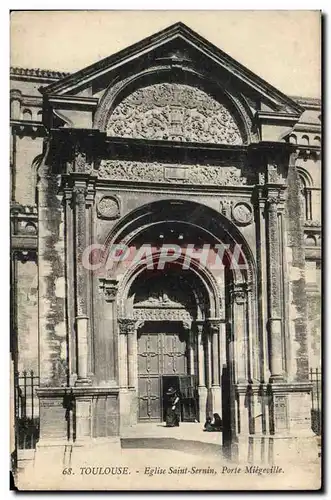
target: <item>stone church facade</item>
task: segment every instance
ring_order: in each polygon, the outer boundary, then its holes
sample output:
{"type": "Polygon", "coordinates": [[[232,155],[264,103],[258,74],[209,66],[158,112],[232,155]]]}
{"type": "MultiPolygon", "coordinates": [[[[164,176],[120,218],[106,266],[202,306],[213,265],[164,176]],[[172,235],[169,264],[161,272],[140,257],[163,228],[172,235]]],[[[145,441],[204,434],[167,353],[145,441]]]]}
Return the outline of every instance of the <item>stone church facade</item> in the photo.
{"type": "Polygon", "coordinates": [[[220,412],[236,440],[262,436],[310,437],[311,415],[309,368],[320,368],[321,154],[321,108],[319,99],[291,98],[280,92],[180,22],[74,74],[11,68],[11,255],[12,277],[12,351],[15,371],[32,370],[39,376],[36,394],[40,423],[39,446],[119,436],[137,422],[156,423],[164,419],[164,394],[171,384],[179,389],[182,396],[182,421],[204,421],[208,413],[220,412]],[[227,249],[219,259],[217,248],[227,249]],[[166,256],[165,265],[159,265],[161,256],[166,256]],[[238,265],[230,265],[234,254],[238,265]],[[180,248],[176,259],[171,256],[180,248]]]}

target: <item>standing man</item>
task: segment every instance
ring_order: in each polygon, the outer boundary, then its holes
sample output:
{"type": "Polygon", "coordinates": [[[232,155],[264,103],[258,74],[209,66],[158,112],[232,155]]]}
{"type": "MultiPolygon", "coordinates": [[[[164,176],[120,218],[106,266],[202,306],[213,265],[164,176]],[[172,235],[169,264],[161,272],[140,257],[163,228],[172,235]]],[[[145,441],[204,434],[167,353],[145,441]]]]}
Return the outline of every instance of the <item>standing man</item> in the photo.
{"type": "Polygon", "coordinates": [[[172,427],[179,426],[180,414],[180,400],[179,395],[178,395],[176,390],[172,387],[168,390],[167,394],[168,398],[168,402],[166,416],[166,426],[168,427],[172,427]]]}

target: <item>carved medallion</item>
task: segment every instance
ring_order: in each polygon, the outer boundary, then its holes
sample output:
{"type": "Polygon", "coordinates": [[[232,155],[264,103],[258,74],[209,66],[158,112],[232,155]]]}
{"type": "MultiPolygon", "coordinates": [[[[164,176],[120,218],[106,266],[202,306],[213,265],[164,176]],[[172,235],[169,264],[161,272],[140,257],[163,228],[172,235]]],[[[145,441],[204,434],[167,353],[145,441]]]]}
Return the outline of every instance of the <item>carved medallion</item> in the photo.
{"type": "Polygon", "coordinates": [[[119,201],[116,197],[112,196],[104,196],[99,202],[97,207],[98,217],[104,219],[111,220],[116,219],[120,217],[120,206],[119,201]]]}
{"type": "Polygon", "coordinates": [[[235,205],[232,209],[232,216],[235,222],[240,225],[245,225],[250,224],[253,218],[253,213],[252,208],[248,203],[244,203],[240,202],[235,205]]]}
{"type": "Polygon", "coordinates": [[[114,136],[160,140],[182,141],[238,145],[243,143],[242,135],[236,121],[225,105],[196,87],[175,83],[161,83],[138,89],[128,96],[116,107],[109,120],[107,127],[107,135],[114,136]]]}

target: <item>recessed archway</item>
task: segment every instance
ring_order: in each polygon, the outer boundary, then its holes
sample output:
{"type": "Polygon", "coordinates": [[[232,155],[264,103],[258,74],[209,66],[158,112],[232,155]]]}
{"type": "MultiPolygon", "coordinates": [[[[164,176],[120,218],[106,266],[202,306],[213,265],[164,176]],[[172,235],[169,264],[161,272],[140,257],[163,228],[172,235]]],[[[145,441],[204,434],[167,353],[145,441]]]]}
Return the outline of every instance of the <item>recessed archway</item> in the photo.
{"type": "Polygon", "coordinates": [[[152,401],[159,401],[158,411],[154,415],[162,414],[162,394],[151,388],[156,383],[162,393],[163,376],[187,377],[197,400],[191,406],[199,409],[197,418],[201,420],[212,411],[221,412],[221,374],[223,366],[232,363],[235,381],[243,383],[257,377],[256,368],[256,329],[255,266],[250,248],[237,227],[227,218],[206,206],[180,200],[163,200],[139,208],[120,220],[106,239],[106,247],[124,244],[135,251],[139,258],[132,257],[128,266],[119,261],[111,270],[112,278],[118,282],[117,305],[117,316],[120,322],[130,321],[134,326],[134,335],[119,335],[123,351],[129,353],[127,368],[136,400],[137,415],[145,420],[149,418],[147,410],[153,407],[152,401]],[[168,341],[182,347],[183,352],[170,351],[176,357],[182,356],[183,365],[180,373],[164,373],[161,368],[153,374],[153,380],[149,382],[150,371],[146,369],[144,373],[139,371],[140,360],[157,359],[171,355],[163,351],[162,344],[168,341]],[[167,260],[160,268],[160,260],[164,252],[164,245],[180,250],[176,258],[167,260]],[[209,258],[221,244],[225,249],[219,270],[209,258]],[[240,247],[238,266],[231,267],[231,257],[236,244],[240,247]],[[203,245],[207,245],[207,258],[201,258],[203,245]],[[180,294],[179,282],[185,284],[187,292],[180,294]],[[143,246],[149,245],[150,251],[142,253],[143,246]],[[188,249],[192,258],[187,262],[188,249]],[[172,332],[176,324],[178,332],[172,332]],[[145,405],[143,411],[139,404],[145,405]]]}

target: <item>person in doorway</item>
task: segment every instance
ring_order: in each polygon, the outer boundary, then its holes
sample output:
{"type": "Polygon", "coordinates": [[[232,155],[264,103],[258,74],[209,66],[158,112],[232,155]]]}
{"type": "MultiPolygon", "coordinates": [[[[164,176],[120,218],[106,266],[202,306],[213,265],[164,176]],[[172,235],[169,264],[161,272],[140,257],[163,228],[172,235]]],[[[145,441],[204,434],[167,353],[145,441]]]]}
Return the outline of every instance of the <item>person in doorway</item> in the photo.
{"type": "Polygon", "coordinates": [[[205,423],[204,427],[204,431],[209,432],[218,432],[222,431],[222,421],[218,413],[214,413],[213,415],[213,419],[210,419],[212,418],[208,416],[205,423]]]}
{"type": "Polygon", "coordinates": [[[180,399],[178,394],[176,390],[172,387],[167,391],[168,402],[166,416],[166,427],[172,427],[179,426],[180,414],[180,399]]]}
{"type": "Polygon", "coordinates": [[[218,413],[214,413],[213,415],[213,419],[212,424],[213,430],[218,432],[222,431],[222,420],[219,414],[218,413]]]}
{"type": "Polygon", "coordinates": [[[204,425],[204,431],[208,432],[212,432],[213,430],[212,421],[211,417],[208,416],[206,419],[206,421],[204,425]]]}

